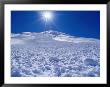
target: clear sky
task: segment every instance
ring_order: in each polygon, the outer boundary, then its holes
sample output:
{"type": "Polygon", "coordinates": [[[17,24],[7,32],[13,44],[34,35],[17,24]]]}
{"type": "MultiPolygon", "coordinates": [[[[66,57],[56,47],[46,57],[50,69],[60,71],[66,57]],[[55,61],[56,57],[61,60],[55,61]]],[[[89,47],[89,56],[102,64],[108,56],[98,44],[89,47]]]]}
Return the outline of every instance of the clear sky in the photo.
{"type": "Polygon", "coordinates": [[[50,27],[54,30],[69,34],[75,36],[81,37],[94,38],[100,39],[100,12],[98,11],[52,11],[53,17],[53,19],[47,23],[46,22],[46,27],[45,25],[45,21],[40,18],[42,18],[41,16],[41,12],[39,11],[12,11],[11,14],[11,32],[13,33],[30,32],[41,32],[50,27]]]}

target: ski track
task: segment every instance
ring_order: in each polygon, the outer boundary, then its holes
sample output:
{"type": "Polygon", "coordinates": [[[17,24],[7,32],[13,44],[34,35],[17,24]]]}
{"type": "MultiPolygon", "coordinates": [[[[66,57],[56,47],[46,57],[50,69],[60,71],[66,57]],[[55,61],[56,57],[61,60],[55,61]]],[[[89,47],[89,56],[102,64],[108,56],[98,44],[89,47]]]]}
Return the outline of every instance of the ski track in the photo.
{"type": "Polygon", "coordinates": [[[14,77],[99,77],[100,75],[100,43],[97,41],[84,42],[82,41],[78,43],[71,42],[67,41],[58,41],[51,38],[55,37],[53,33],[53,35],[49,33],[48,35],[47,31],[45,35],[45,33],[24,33],[17,36],[15,33],[15,37],[12,37],[11,44],[11,76],[14,77]],[[21,44],[21,40],[22,42],[24,44],[21,44]],[[28,34],[30,35],[27,35],[28,34]],[[31,38],[32,37],[34,38],[31,38]]]}

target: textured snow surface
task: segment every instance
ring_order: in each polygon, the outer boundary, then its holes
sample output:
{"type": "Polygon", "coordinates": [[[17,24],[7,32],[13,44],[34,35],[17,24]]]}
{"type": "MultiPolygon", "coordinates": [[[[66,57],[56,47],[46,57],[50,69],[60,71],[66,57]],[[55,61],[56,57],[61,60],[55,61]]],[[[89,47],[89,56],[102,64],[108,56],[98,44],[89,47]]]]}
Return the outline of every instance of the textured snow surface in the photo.
{"type": "Polygon", "coordinates": [[[50,30],[52,31],[48,31],[37,33],[33,32],[25,32],[18,34],[11,34],[11,76],[14,77],[99,77],[100,75],[100,40],[91,38],[87,38],[71,36],[60,32],[54,31],[50,30]]]}

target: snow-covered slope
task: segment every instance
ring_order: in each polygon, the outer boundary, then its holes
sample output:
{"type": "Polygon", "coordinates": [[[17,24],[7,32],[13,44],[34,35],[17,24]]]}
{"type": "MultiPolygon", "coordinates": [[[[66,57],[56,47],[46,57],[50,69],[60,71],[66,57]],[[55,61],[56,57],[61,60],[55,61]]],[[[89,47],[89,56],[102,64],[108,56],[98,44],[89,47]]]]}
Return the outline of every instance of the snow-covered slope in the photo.
{"type": "Polygon", "coordinates": [[[11,34],[11,76],[14,77],[27,77],[27,76],[31,77],[35,76],[36,77],[41,76],[64,77],[95,77],[100,76],[100,53],[100,40],[92,38],[88,38],[71,36],[67,34],[61,32],[49,30],[50,31],[39,32],[41,33],[31,32],[25,32],[18,34],[11,34]]]}
{"type": "Polygon", "coordinates": [[[87,39],[89,38],[84,38],[82,37],[78,38],[74,37],[76,38],[64,35],[58,35],[57,37],[53,38],[54,40],[63,41],[71,42],[75,43],[86,42],[97,42],[98,40],[91,38],[87,39]]]}

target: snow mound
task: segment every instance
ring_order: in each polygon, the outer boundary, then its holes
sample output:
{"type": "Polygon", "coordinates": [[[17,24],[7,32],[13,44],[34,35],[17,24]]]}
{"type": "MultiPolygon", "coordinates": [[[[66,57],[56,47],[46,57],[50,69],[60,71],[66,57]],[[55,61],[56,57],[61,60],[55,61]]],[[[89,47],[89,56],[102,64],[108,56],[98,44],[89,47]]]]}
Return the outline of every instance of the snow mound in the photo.
{"type": "Polygon", "coordinates": [[[57,36],[57,35],[61,35],[62,33],[62,35],[66,33],[64,33],[52,30],[48,30],[48,31],[41,32],[41,33],[46,34],[51,34],[57,36]]]}

